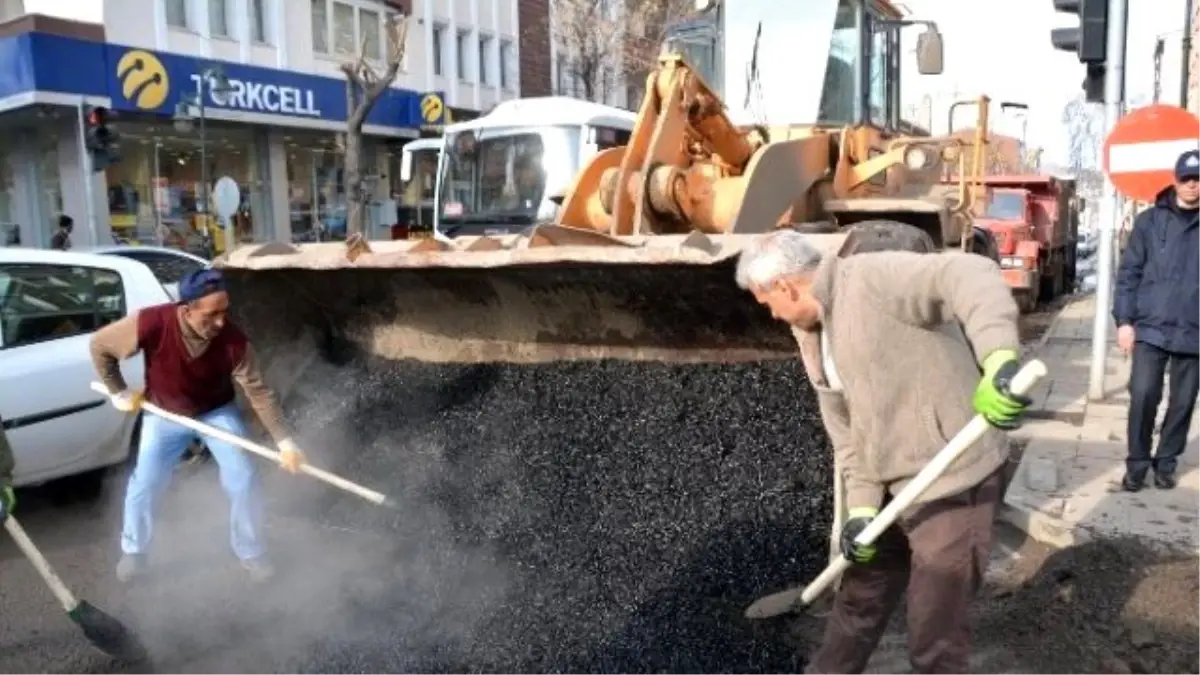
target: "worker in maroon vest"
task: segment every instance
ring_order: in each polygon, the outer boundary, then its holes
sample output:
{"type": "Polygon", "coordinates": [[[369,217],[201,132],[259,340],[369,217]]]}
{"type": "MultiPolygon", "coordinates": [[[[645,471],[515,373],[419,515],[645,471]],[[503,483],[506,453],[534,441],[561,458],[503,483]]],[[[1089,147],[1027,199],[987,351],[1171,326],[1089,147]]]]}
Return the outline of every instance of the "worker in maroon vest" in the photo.
{"type": "MultiPolygon", "coordinates": [[[[119,362],[142,351],[145,361],[145,399],[166,410],[242,436],[247,432],[235,401],[235,381],[281,450],[281,465],[295,473],[305,460],[289,436],[275,397],[262,378],[246,335],[227,319],[229,300],[220,271],[207,269],[187,275],[179,284],[180,303],[147,307],[98,331],[92,339],[91,351],[96,370],[111,393],[113,406],[128,413],[138,411],[144,393],[129,390],[120,372],[119,362]]],[[[130,479],[126,495],[121,543],[123,555],[116,571],[119,579],[127,582],[145,569],[145,557],[151,538],[155,503],[168,485],[176,465],[195,434],[187,428],[154,415],[143,416],[136,468],[130,479]]],[[[203,438],[219,466],[221,483],[231,501],[231,543],[234,552],[254,580],[263,581],[271,576],[272,568],[265,556],[260,488],[251,458],[231,444],[215,438],[203,438]]]]}

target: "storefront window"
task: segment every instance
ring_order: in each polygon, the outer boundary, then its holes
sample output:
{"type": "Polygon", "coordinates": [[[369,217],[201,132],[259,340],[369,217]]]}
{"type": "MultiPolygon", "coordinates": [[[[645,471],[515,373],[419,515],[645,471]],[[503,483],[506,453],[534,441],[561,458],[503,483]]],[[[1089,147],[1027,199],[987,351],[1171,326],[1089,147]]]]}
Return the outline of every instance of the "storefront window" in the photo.
{"type": "Polygon", "coordinates": [[[252,130],[210,123],[206,129],[204,151],[208,165],[206,190],[202,188],[200,134],[195,130],[183,133],[170,124],[123,121],[118,128],[122,138],[122,160],[106,170],[109,208],[114,237],[123,241],[173,246],[201,254],[211,254],[224,250],[224,224],[212,213],[204,217],[204,201],[219,178],[229,176],[238,183],[242,196],[240,209],[232,218],[238,241],[253,240],[253,204],[263,204],[256,168],[255,145],[252,130]]]}
{"type": "Polygon", "coordinates": [[[63,211],[63,202],[60,179],[60,170],[58,154],[58,138],[47,133],[38,137],[38,182],[40,206],[40,212],[43,216],[43,228],[45,241],[49,242],[58,229],[58,220],[63,211]]]}
{"type": "Polygon", "coordinates": [[[342,156],[337,150],[334,134],[298,133],[284,137],[288,153],[289,214],[293,241],[344,239],[346,235],[347,206],[342,171],[342,156]]]}

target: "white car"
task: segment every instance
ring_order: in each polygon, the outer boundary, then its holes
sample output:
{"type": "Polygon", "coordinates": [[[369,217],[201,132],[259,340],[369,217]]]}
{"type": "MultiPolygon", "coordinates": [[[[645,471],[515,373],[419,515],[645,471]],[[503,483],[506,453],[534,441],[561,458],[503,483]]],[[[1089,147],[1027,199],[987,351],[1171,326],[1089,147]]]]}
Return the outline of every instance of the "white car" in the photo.
{"type": "Polygon", "coordinates": [[[144,263],[150,268],[155,277],[164,287],[174,300],[178,300],[178,282],[185,276],[197,270],[211,267],[210,261],[196,255],[177,249],[167,247],[115,245],[87,249],[82,252],[121,256],[144,263]]]}
{"type": "MultiPolygon", "coordinates": [[[[174,301],[146,264],[122,256],[22,248],[0,248],[0,419],[16,459],[14,482],[18,487],[90,472],[100,480],[98,469],[121,463],[130,455],[137,417],[119,412],[108,404],[107,398],[89,388],[97,378],[90,358],[89,339],[100,327],[149,306],[174,301]]],[[[123,361],[122,372],[131,387],[142,388],[144,368],[142,359],[123,361]]]]}

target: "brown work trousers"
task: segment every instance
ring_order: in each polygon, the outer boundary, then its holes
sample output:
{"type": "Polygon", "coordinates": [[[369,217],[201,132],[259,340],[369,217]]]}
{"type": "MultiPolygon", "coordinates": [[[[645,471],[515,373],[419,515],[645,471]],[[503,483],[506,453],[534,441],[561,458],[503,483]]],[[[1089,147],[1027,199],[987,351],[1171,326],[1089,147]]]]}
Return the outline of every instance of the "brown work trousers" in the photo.
{"type": "Polygon", "coordinates": [[[821,644],[808,665],[806,673],[862,673],[894,610],[907,589],[907,635],[910,663],[915,673],[967,673],[970,650],[969,606],[980,587],[988,563],[993,533],[993,520],[1001,498],[1003,474],[999,470],[973,488],[918,506],[876,540],[877,555],[870,563],[852,565],[843,576],[821,644]]]}

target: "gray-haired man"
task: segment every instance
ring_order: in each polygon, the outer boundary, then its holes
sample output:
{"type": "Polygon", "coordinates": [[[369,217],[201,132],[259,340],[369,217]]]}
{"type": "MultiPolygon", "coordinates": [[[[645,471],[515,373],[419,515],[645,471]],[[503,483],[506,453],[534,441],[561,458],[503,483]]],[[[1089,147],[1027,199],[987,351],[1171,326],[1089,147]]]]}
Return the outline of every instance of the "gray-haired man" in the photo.
{"type": "Polygon", "coordinates": [[[996,263],[980,256],[957,253],[934,254],[888,251],[846,257],[822,256],[804,235],[784,230],[765,236],[741,254],[736,279],[778,318],[796,328],[802,359],[817,393],[823,420],[835,449],[835,470],[842,474],[849,514],[840,539],[843,552],[854,564],[844,576],[821,645],[808,665],[809,673],[862,673],[896,605],[907,589],[909,654],[916,673],[967,673],[970,648],[968,609],[983,577],[991,544],[993,519],[1002,491],[1001,469],[1009,453],[1004,434],[995,430],[967,451],[873,547],[858,547],[852,542],[884,505],[978,412],[998,427],[1012,426],[1029,400],[1010,394],[1008,384],[1018,367],[1017,307],[996,263]]]}

